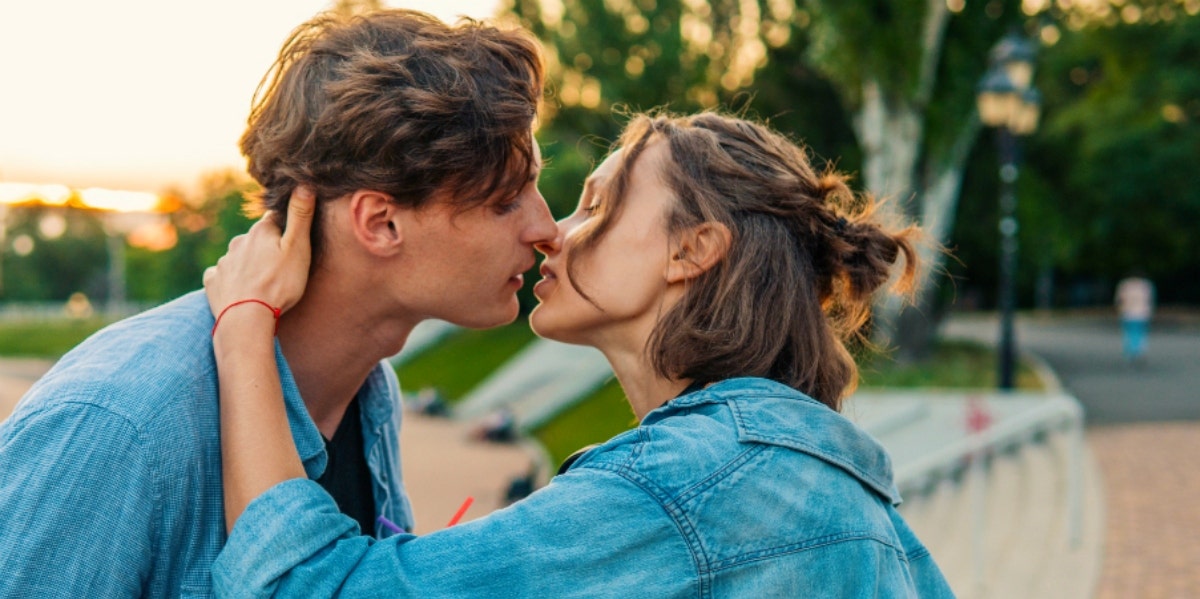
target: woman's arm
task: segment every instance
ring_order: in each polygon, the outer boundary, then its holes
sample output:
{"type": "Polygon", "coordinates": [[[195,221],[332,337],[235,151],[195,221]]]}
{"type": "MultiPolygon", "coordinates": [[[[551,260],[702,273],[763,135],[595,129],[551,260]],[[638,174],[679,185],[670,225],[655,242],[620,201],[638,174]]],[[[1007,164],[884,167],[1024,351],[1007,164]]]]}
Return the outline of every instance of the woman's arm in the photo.
{"type": "Polygon", "coordinates": [[[218,371],[226,527],[228,532],[251,501],[276,483],[306,476],[290,432],[274,351],[275,313],[267,305],[285,310],[293,306],[303,294],[310,261],[309,233],[314,212],[315,199],[311,191],[302,187],[293,192],[288,208],[287,231],[282,233],[269,215],[264,217],[246,234],[231,241],[228,254],[204,274],[204,286],[217,323],[213,332],[213,345],[218,371]]]}
{"type": "Polygon", "coordinates": [[[332,499],[312,480],[289,480],[273,487],[247,507],[213,566],[213,589],[217,597],[365,597],[487,599],[502,597],[551,597],[555,598],[629,596],[665,598],[697,596],[699,580],[696,558],[670,511],[641,487],[616,472],[579,468],[512,506],[478,519],[427,535],[396,534],[380,541],[360,535],[353,520],[341,514],[332,499]]]}

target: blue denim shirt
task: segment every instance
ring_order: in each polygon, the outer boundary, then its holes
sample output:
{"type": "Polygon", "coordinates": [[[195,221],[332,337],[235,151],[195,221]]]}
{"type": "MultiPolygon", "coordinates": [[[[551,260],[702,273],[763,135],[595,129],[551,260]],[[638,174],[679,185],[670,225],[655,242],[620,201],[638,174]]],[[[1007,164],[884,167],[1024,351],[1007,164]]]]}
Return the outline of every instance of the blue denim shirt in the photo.
{"type": "Polygon", "coordinates": [[[300,479],[283,482],[256,499],[241,517],[213,569],[216,592],[223,597],[514,597],[780,598],[821,597],[953,597],[931,556],[893,508],[900,499],[893,484],[889,457],[878,443],[836,412],[786,386],[758,378],[730,379],[674,400],[647,415],[640,426],[588,452],[567,471],[527,499],[487,517],[421,537],[405,534],[377,540],[357,535],[353,521],[338,514],[334,504],[318,485],[300,479]]]}
{"type": "MultiPolygon", "coordinates": [[[[211,597],[211,566],[225,540],[221,474],[217,382],[210,335],[213,320],[204,294],[197,292],[106,328],[63,357],[22,399],[12,416],[0,426],[0,597],[211,597]]],[[[411,526],[411,510],[401,482],[398,437],[401,413],[394,371],[381,365],[372,372],[360,393],[367,460],[373,474],[376,504],[389,519],[411,526]]],[[[324,472],[326,456],[322,437],[306,411],[288,367],[276,349],[292,433],[310,478],[324,472]]]]}

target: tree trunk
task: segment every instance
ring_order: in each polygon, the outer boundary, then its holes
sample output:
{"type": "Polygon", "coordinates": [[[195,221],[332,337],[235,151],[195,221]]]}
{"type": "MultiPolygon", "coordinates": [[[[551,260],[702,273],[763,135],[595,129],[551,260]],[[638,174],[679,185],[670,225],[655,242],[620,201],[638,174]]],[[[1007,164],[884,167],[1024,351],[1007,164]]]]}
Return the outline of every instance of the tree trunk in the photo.
{"type": "MultiPolygon", "coordinates": [[[[915,171],[923,136],[923,121],[915,108],[901,100],[887,98],[876,81],[870,80],[863,85],[862,106],[854,120],[854,128],[863,152],[863,183],[870,192],[883,201],[879,214],[885,221],[900,223],[913,220],[911,204],[913,199],[915,171]]],[[[887,347],[894,345],[898,323],[897,319],[903,307],[903,300],[885,293],[875,307],[873,323],[873,336],[877,344],[887,347]]]]}
{"type": "Polygon", "coordinates": [[[894,347],[900,361],[915,361],[927,356],[938,322],[935,282],[943,271],[946,257],[942,247],[950,236],[969,151],[980,131],[979,121],[973,118],[965,124],[943,161],[928,168],[919,185],[914,179],[922,141],[922,125],[915,107],[903,106],[899,109],[889,107],[877,89],[864,89],[863,109],[855,123],[864,152],[864,175],[866,187],[878,197],[886,199],[883,217],[919,222],[928,240],[917,247],[921,265],[910,302],[891,294],[884,294],[874,308],[873,333],[875,342],[884,347],[894,347]]]}
{"type": "Polygon", "coordinates": [[[927,356],[942,315],[935,293],[936,283],[943,274],[947,256],[944,247],[951,235],[961,191],[961,186],[971,148],[979,136],[982,126],[977,116],[972,116],[962,127],[949,151],[944,156],[944,160],[927,170],[926,184],[920,194],[921,202],[920,222],[927,236],[928,242],[920,245],[918,249],[924,273],[918,278],[914,301],[916,309],[905,310],[899,317],[903,322],[894,341],[899,348],[900,359],[918,360],[927,356]]]}

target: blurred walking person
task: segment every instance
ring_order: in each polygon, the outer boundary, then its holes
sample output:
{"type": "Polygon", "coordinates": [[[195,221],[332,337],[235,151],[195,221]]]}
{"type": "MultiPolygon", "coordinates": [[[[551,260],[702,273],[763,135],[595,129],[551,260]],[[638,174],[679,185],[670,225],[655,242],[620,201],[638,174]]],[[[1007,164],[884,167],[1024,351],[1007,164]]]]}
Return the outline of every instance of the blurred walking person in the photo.
{"type": "Polygon", "coordinates": [[[1144,363],[1149,324],[1153,313],[1155,300],[1155,289],[1153,283],[1138,270],[1119,282],[1116,290],[1115,299],[1123,329],[1123,350],[1125,358],[1131,363],[1137,364],[1144,363]]]}

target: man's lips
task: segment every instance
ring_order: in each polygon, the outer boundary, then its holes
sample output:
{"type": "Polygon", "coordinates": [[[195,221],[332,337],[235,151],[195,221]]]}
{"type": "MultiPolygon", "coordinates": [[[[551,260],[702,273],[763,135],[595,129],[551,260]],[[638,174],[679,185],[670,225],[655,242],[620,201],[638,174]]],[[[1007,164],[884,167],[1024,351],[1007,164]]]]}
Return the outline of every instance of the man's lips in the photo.
{"type": "Polygon", "coordinates": [[[523,285],[524,281],[524,273],[529,271],[534,265],[534,262],[530,262],[518,271],[517,273],[510,277],[509,281],[512,282],[514,281],[519,282],[523,285]]]}

